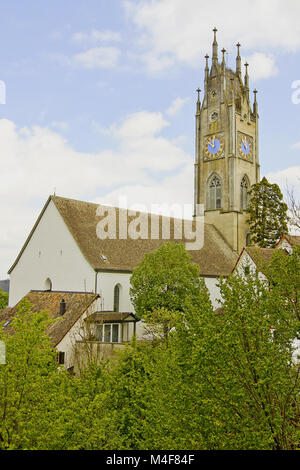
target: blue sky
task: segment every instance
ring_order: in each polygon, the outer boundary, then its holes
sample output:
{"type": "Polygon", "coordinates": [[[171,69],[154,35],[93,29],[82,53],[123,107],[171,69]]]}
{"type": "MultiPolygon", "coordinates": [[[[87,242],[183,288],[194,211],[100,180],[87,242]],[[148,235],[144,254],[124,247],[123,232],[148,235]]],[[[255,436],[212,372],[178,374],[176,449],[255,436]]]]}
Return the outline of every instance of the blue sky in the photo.
{"type": "Polygon", "coordinates": [[[2,228],[0,236],[0,278],[4,277],[48,196],[54,192],[63,196],[106,203],[116,204],[120,195],[127,195],[129,203],[193,203],[194,119],[197,87],[203,88],[204,54],[211,53],[212,27],[218,27],[219,51],[224,45],[228,52],[228,64],[234,68],[237,41],[241,42],[243,59],[249,62],[250,87],[258,89],[260,124],[260,156],[263,174],[283,188],[288,184],[299,192],[300,164],[300,98],[300,8],[299,0],[242,0],[215,1],[189,0],[50,0],[0,0],[0,79],[6,84],[6,104],[0,104],[0,124],[1,198],[2,228]]]}

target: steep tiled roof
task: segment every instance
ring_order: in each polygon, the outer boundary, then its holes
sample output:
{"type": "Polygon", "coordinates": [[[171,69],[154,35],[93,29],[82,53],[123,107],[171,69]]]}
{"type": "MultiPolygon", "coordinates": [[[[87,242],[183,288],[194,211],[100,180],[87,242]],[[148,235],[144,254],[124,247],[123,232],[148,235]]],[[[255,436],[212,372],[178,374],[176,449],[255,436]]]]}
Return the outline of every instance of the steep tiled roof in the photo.
{"type": "Polygon", "coordinates": [[[105,323],[106,322],[118,322],[123,321],[131,317],[131,320],[136,321],[137,321],[135,315],[132,313],[128,313],[108,312],[95,312],[88,316],[88,320],[92,322],[101,322],[105,323]]]}
{"type": "Polygon", "coordinates": [[[300,236],[291,235],[287,235],[286,237],[288,241],[289,241],[292,246],[300,246],[300,236]]]}
{"type": "Polygon", "coordinates": [[[276,246],[276,248],[280,246],[285,239],[292,247],[296,246],[300,246],[300,236],[292,235],[283,235],[277,243],[276,246]]]}
{"type": "MultiPolygon", "coordinates": [[[[55,196],[52,199],[77,243],[83,254],[95,270],[117,270],[132,271],[142,260],[145,254],[157,250],[166,240],[161,238],[156,240],[148,239],[119,239],[117,222],[117,239],[104,239],[97,238],[96,229],[97,225],[101,219],[96,213],[99,204],[83,202],[55,196]]],[[[229,274],[236,259],[236,255],[221,235],[213,225],[205,224],[204,237],[204,245],[202,249],[190,251],[192,261],[199,265],[203,275],[225,275],[229,274]]],[[[174,218],[161,217],[161,220],[170,221],[170,242],[183,243],[189,240],[181,239],[174,239],[174,218]]],[[[125,210],[116,208],[116,217],[118,222],[120,216],[128,215],[125,210]]],[[[149,231],[151,226],[151,214],[147,214],[149,231]]],[[[127,216],[128,224],[135,218],[127,216]]]]}
{"type": "Polygon", "coordinates": [[[274,249],[270,248],[250,247],[246,247],[245,250],[256,264],[266,264],[270,262],[274,253],[274,249]]]}
{"type": "Polygon", "coordinates": [[[253,261],[257,267],[262,271],[260,272],[264,272],[266,265],[267,265],[271,262],[274,252],[278,250],[271,248],[262,248],[254,246],[249,246],[251,247],[245,247],[240,254],[240,255],[232,271],[233,272],[234,272],[238,265],[241,258],[244,253],[247,253],[253,261]]]}
{"type": "MultiPolygon", "coordinates": [[[[14,308],[7,308],[0,312],[0,323],[10,321],[16,315],[19,305],[22,300],[27,299],[32,305],[32,312],[40,312],[46,310],[53,319],[57,319],[59,320],[52,324],[47,332],[55,346],[60,342],[80,317],[88,310],[91,305],[99,296],[95,294],[91,293],[63,292],[45,291],[30,291],[14,308]],[[66,305],[66,310],[64,315],[60,316],[60,304],[63,299],[66,305]]],[[[11,324],[10,323],[4,327],[8,332],[12,332],[11,324]]]]}
{"type": "MultiPolygon", "coordinates": [[[[161,229],[159,239],[135,239],[120,239],[118,229],[118,221],[120,217],[127,217],[128,226],[135,217],[129,216],[125,209],[115,208],[117,223],[116,239],[99,239],[96,232],[97,225],[102,218],[97,214],[98,204],[86,202],[55,196],[51,196],[48,200],[17,258],[9,272],[13,270],[30,240],[41,218],[45,212],[50,201],[54,203],[86,260],[95,270],[110,271],[126,271],[131,272],[142,260],[145,254],[157,250],[166,240],[161,237],[161,229]]],[[[201,274],[214,276],[229,275],[236,260],[237,256],[217,229],[212,224],[205,224],[204,233],[204,245],[201,250],[190,250],[191,260],[200,266],[201,274]]],[[[174,239],[174,221],[183,221],[175,218],[160,217],[160,225],[164,221],[170,223],[170,241],[177,243],[190,242],[186,239],[174,239]]],[[[149,235],[151,224],[151,214],[146,214],[148,219],[149,235]]]]}

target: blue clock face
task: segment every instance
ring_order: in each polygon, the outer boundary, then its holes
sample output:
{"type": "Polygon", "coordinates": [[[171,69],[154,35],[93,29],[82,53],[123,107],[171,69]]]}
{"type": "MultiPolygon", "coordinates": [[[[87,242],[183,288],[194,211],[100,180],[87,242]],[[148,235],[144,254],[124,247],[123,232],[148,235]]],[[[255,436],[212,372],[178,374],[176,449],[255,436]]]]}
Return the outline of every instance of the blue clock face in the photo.
{"type": "Polygon", "coordinates": [[[208,152],[213,155],[217,153],[220,149],[221,144],[219,140],[215,136],[211,138],[208,144],[208,152]]]}
{"type": "Polygon", "coordinates": [[[215,159],[220,158],[225,155],[224,154],[224,139],[222,134],[218,134],[218,136],[214,135],[209,136],[205,138],[204,145],[204,159],[215,159]]]}
{"type": "Polygon", "coordinates": [[[249,143],[246,138],[247,137],[243,137],[241,143],[241,150],[244,155],[248,155],[250,151],[250,147],[249,143]]]}

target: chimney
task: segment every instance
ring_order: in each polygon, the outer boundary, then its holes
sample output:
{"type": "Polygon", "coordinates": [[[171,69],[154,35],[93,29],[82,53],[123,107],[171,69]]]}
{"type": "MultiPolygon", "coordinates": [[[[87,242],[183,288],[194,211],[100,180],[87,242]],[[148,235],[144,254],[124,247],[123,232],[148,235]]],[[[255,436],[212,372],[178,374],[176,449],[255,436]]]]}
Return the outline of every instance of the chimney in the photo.
{"type": "Polygon", "coordinates": [[[63,316],[66,311],[66,303],[64,299],[62,299],[62,301],[60,303],[60,316],[63,316]]]}

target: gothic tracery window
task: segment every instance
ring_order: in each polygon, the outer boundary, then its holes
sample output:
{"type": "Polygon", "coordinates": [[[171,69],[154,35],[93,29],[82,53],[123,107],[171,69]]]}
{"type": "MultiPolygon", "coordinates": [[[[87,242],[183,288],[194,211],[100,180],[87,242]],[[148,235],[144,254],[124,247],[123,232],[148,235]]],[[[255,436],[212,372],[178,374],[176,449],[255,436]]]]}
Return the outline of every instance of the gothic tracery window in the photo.
{"type": "Polygon", "coordinates": [[[221,209],[222,205],[222,188],[221,179],[216,175],[214,175],[211,179],[209,184],[209,188],[208,201],[209,209],[213,210],[214,209],[221,209]]]}
{"type": "Polygon", "coordinates": [[[240,194],[240,209],[242,210],[246,210],[248,205],[248,195],[249,187],[248,180],[246,176],[245,175],[241,181],[240,194]]]}

